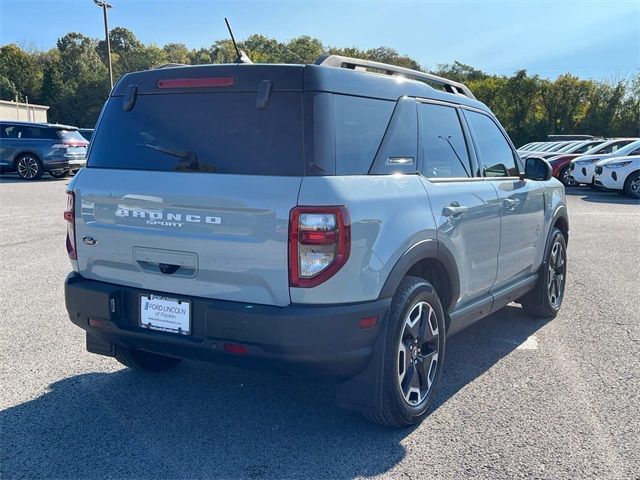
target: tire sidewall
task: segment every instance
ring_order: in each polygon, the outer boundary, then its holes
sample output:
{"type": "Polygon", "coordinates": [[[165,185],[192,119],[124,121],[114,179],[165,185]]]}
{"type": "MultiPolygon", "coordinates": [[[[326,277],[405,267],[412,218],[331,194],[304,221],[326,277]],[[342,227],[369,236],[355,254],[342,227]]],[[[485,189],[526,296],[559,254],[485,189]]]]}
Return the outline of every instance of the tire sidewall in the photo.
{"type": "Polygon", "coordinates": [[[544,288],[543,299],[546,308],[555,315],[558,313],[564,300],[564,296],[566,291],[567,260],[567,253],[566,242],[564,236],[560,230],[555,227],[552,231],[551,237],[545,257],[544,270],[542,278],[544,288]],[[561,246],[564,256],[564,263],[562,297],[558,307],[553,306],[549,297],[548,287],[549,277],[549,264],[551,260],[551,254],[554,245],[559,242],[561,246]]]}
{"type": "Polygon", "coordinates": [[[425,415],[433,400],[438,388],[444,362],[446,334],[443,309],[434,288],[427,281],[414,277],[407,277],[400,286],[392,304],[386,342],[385,384],[390,387],[387,391],[390,396],[391,408],[402,418],[404,423],[411,424],[416,423],[421,417],[425,415]],[[426,398],[417,406],[411,406],[406,402],[401,393],[396,371],[400,338],[404,329],[404,319],[411,309],[420,301],[426,301],[434,310],[438,325],[438,361],[433,382],[426,398]]]}
{"type": "Polygon", "coordinates": [[[624,193],[632,198],[636,199],[640,199],[640,195],[636,194],[633,193],[631,189],[631,184],[633,180],[640,176],[640,172],[635,172],[631,174],[630,174],[626,180],[623,189],[624,193]]]}

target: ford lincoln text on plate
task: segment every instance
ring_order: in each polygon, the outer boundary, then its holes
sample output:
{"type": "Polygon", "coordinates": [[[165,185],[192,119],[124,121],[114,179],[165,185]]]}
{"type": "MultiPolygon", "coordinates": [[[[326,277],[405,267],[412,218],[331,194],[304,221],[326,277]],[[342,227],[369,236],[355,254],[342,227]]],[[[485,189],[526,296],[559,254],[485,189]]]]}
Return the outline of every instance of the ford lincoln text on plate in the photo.
{"type": "Polygon", "coordinates": [[[115,87],[102,112],[90,146],[88,164],[69,184],[67,249],[74,269],[66,281],[66,305],[72,322],[86,330],[88,351],[113,356],[126,366],[152,371],[166,369],[186,358],[271,368],[337,385],[338,405],[364,412],[372,420],[392,426],[408,426],[422,419],[433,400],[443,366],[447,337],[515,300],[534,317],[554,317],[563,303],[568,225],[563,185],[552,177],[548,162],[532,157],[523,165],[506,133],[486,106],[476,100],[466,86],[419,72],[346,57],[328,56],[311,65],[217,65],[166,68],[125,75],[115,87]]]}

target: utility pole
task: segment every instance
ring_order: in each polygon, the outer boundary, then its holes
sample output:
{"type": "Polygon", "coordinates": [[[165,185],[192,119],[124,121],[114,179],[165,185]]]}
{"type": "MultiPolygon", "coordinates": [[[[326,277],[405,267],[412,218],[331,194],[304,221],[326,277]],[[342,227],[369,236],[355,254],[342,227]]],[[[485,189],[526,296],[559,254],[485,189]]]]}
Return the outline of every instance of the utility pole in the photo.
{"type": "Polygon", "coordinates": [[[111,53],[109,33],[108,22],[108,16],[107,9],[114,7],[112,5],[103,0],[93,0],[95,4],[103,9],[105,36],[107,47],[108,66],[110,82],[110,89],[113,90],[113,77],[112,66],[111,53]]]}

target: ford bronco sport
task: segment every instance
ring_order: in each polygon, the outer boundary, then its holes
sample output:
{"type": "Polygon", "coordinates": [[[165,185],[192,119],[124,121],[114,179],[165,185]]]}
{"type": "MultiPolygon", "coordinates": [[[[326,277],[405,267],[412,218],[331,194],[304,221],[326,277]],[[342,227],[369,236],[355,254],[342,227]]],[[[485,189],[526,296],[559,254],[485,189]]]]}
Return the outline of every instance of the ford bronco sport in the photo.
{"type": "Polygon", "coordinates": [[[432,402],[444,363],[447,337],[515,300],[533,317],[554,317],[563,303],[568,222],[563,189],[544,159],[529,158],[525,167],[496,118],[464,85],[424,73],[346,57],[326,56],[312,65],[213,65],[164,68],[125,75],[114,88],[99,118],[85,168],[69,183],[67,249],[74,269],[65,281],[66,305],[71,321],[85,330],[88,351],[114,357],[126,366],[151,371],[167,369],[188,358],[270,368],[337,385],[337,404],[360,411],[379,423],[403,428],[420,420],[432,402]]]}

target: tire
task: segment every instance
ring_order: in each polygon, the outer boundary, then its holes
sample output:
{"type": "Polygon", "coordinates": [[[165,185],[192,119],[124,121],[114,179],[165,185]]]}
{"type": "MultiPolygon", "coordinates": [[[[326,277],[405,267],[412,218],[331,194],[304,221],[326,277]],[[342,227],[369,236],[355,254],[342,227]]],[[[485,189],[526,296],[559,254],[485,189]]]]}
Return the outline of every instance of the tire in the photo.
{"type": "Polygon", "coordinates": [[[625,182],[624,187],[624,193],[632,198],[636,199],[640,199],[640,171],[636,171],[629,175],[625,182]]]}
{"type": "Polygon", "coordinates": [[[25,180],[36,180],[42,177],[44,170],[41,162],[35,155],[29,154],[23,154],[15,162],[16,171],[21,178],[25,180]]]}
{"type": "Polygon", "coordinates": [[[125,347],[116,346],[115,355],[116,360],[127,367],[137,370],[152,372],[158,372],[166,370],[179,364],[182,360],[178,358],[169,357],[161,355],[125,347]]]}
{"type": "Polygon", "coordinates": [[[395,293],[390,309],[385,335],[384,351],[382,412],[378,414],[364,414],[370,421],[389,427],[404,428],[416,424],[424,418],[434,398],[439,382],[444,361],[446,334],[443,310],[438,295],[431,284],[418,277],[406,276],[395,293]]]}
{"type": "Polygon", "coordinates": [[[64,170],[53,170],[48,172],[50,176],[57,179],[59,178],[63,178],[67,177],[70,173],[71,172],[68,169],[64,170]]]}
{"type": "Polygon", "coordinates": [[[545,255],[545,259],[540,269],[538,281],[534,289],[520,300],[523,309],[527,315],[536,318],[555,318],[559,312],[564,296],[566,281],[566,272],[567,262],[565,237],[559,229],[554,228],[551,233],[550,240],[545,255]]]}
{"type": "Polygon", "coordinates": [[[569,176],[569,166],[567,166],[560,170],[558,177],[562,184],[566,187],[572,187],[580,185],[575,180],[568,178],[569,176]]]}

